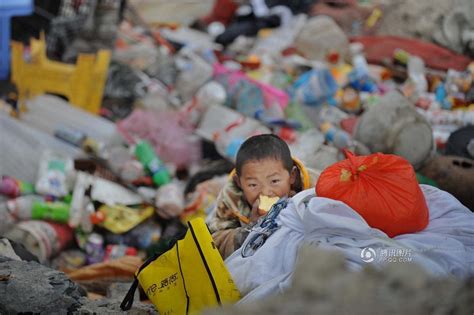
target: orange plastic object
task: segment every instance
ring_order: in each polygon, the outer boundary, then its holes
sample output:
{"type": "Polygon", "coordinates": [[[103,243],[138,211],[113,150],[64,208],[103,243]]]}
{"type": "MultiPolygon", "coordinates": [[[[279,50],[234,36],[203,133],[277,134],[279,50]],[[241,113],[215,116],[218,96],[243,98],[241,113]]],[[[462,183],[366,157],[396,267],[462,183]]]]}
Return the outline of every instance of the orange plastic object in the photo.
{"type": "Polygon", "coordinates": [[[22,43],[12,41],[12,82],[16,84],[18,90],[20,106],[23,107],[25,100],[32,97],[49,92],[65,96],[71,104],[92,113],[97,114],[100,109],[111,53],[107,50],[100,50],[96,55],[92,54],[79,54],[77,63],[73,65],[49,60],[46,55],[46,47],[43,33],[38,41],[37,39],[31,39],[31,51],[29,60],[25,60],[24,55],[24,48],[22,43]]]}
{"type": "Polygon", "coordinates": [[[366,156],[357,156],[346,150],[347,159],[334,164],[323,171],[316,185],[316,192],[319,197],[325,197],[344,202],[360,214],[371,227],[380,229],[391,237],[402,234],[421,231],[427,226],[429,219],[429,211],[423,194],[418,184],[414,170],[409,162],[398,156],[379,153],[366,156]]]}

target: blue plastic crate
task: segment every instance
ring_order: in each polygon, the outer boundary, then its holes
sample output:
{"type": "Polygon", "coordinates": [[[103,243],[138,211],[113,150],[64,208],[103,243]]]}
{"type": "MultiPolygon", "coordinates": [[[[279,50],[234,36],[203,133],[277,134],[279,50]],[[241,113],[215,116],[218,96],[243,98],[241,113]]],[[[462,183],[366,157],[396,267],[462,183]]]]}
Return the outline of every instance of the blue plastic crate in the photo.
{"type": "Polygon", "coordinates": [[[11,27],[11,17],[15,16],[30,15],[33,11],[33,0],[0,0],[0,79],[4,79],[8,76],[10,68],[10,49],[11,27]]]}

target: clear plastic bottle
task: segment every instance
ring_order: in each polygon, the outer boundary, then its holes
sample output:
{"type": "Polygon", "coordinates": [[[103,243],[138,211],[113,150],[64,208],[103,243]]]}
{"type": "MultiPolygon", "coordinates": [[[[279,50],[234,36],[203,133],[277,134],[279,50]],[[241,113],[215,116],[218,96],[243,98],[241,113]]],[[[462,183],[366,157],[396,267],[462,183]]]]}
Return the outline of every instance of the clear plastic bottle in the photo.
{"type": "Polygon", "coordinates": [[[425,74],[425,66],[424,62],[421,58],[416,56],[410,55],[408,61],[408,75],[410,80],[414,85],[418,94],[426,92],[428,88],[428,85],[425,74]]]}
{"type": "Polygon", "coordinates": [[[364,76],[368,76],[369,72],[369,69],[367,61],[363,53],[364,46],[360,43],[354,43],[350,45],[350,49],[352,57],[352,63],[354,71],[358,74],[356,75],[360,77],[364,76]]]}
{"type": "Polygon", "coordinates": [[[329,122],[325,122],[321,124],[320,128],[323,133],[325,136],[326,140],[333,144],[336,148],[341,149],[343,149],[351,146],[354,144],[352,140],[352,138],[348,133],[343,130],[336,127],[330,123],[329,122]]]}
{"type": "Polygon", "coordinates": [[[51,195],[57,197],[64,197],[69,193],[71,185],[71,179],[73,178],[74,168],[73,161],[71,158],[55,152],[45,151],[41,159],[38,178],[35,187],[37,193],[45,195],[51,195]]]}
{"type": "Polygon", "coordinates": [[[376,85],[369,75],[369,67],[366,59],[363,53],[364,46],[360,43],[352,43],[350,47],[352,58],[353,71],[349,73],[349,81],[351,86],[355,89],[361,91],[370,92],[374,92],[378,89],[376,85]]]}
{"type": "Polygon", "coordinates": [[[18,220],[28,220],[32,218],[32,214],[33,204],[39,202],[44,202],[44,200],[41,196],[35,195],[26,195],[28,196],[23,196],[8,200],[6,204],[7,211],[15,218],[18,220]]]}

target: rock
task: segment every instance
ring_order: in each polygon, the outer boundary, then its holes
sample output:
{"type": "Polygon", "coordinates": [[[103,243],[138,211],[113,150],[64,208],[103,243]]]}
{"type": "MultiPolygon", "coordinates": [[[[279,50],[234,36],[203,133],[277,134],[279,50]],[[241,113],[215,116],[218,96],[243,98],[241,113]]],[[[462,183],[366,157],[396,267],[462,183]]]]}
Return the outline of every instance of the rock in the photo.
{"type": "Polygon", "coordinates": [[[310,314],[472,314],[474,310],[474,278],[463,281],[451,278],[434,278],[417,265],[409,263],[390,264],[379,270],[369,265],[360,272],[355,272],[347,270],[344,257],[340,253],[324,251],[308,247],[302,249],[294,275],[294,283],[292,288],[282,295],[274,297],[252,304],[228,307],[223,309],[208,311],[208,314],[310,314]]]}
{"type": "Polygon", "coordinates": [[[82,305],[78,311],[79,314],[126,314],[137,315],[154,314],[158,314],[153,304],[143,303],[135,301],[132,308],[127,311],[121,311],[120,306],[122,299],[109,299],[109,298],[98,300],[91,300],[84,298],[81,301],[82,305]]]}
{"type": "Polygon", "coordinates": [[[15,252],[9,240],[5,238],[0,238],[0,253],[2,253],[2,255],[9,258],[13,260],[21,260],[21,259],[15,252]]]}
{"type": "Polygon", "coordinates": [[[12,260],[4,256],[0,256],[0,314],[8,313],[29,312],[41,314],[48,314],[63,313],[75,311],[81,306],[80,299],[86,294],[82,290],[63,273],[46,267],[35,262],[29,262],[12,260]]]}
{"type": "MultiPolygon", "coordinates": [[[[107,292],[107,297],[111,299],[123,299],[129,290],[132,284],[132,282],[115,282],[117,283],[113,283],[108,287],[107,292]]],[[[134,298],[135,302],[139,300],[139,292],[137,289],[135,292],[134,298]]]]}

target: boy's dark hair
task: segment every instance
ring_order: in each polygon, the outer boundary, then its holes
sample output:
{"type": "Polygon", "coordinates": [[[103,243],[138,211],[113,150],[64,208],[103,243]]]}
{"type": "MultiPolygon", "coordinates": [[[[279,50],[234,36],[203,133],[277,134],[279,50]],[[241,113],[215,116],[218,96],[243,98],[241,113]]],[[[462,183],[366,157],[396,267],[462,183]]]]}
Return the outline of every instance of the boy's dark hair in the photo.
{"type": "Polygon", "coordinates": [[[282,139],[275,135],[271,134],[264,134],[262,135],[252,136],[245,141],[241,146],[236,157],[236,172],[239,177],[243,166],[247,161],[260,160],[271,158],[282,161],[284,167],[291,173],[293,166],[293,160],[288,146],[282,139]]]}

